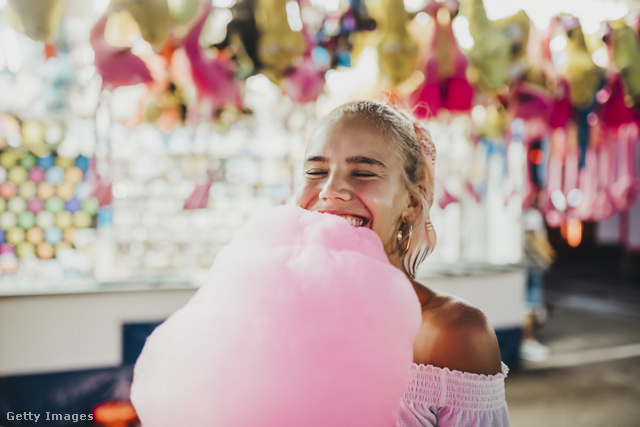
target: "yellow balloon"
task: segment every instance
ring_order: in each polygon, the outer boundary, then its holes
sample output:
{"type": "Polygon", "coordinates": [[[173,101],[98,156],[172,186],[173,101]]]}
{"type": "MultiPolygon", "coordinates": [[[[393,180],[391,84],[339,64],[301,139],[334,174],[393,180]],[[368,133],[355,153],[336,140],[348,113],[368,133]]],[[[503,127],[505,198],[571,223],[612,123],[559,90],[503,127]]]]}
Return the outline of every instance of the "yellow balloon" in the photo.
{"type": "Polygon", "coordinates": [[[73,224],[73,215],[68,211],[60,211],[62,212],[58,212],[55,216],[55,225],[62,229],[65,229],[69,227],[73,224]]]}
{"type": "Polygon", "coordinates": [[[26,120],[22,125],[22,136],[23,144],[28,147],[36,147],[44,145],[44,129],[42,125],[39,121],[33,120],[26,120]]]}
{"type": "Polygon", "coordinates": [[[112,10],[117,10],[124,7],[131,15],[136,22],[139,28],[143,39],[153,46],[159,47],[163,45],[172,29],[173,23],[169,10],[168,0],[111,0],[109,7],[112,10]]]}
{"type": "Polygon", "coordinates": [[[42,144],[32,147],[31,148],[31,152],[38,157],[43,157],[48,156],[51,152],[51,151],[46,145],[42,144]]]}
{"type": "Polygon", "coordinates": [[[16,250],[17,256],[20,258],[27,258],[35,256],[36,252],[35,246],[31,243],[27,242],[22,242],[17,245],[16,250]]]}
{"type": "Polygon", "coordinates": [[[65,7],[66,0],[9,0],[9,4],[17,16],[21,29],[27,36],[36,41],[48,41],[54,34],[61,20],[65,7]]]}
{"type": "Polygon", "coordinates": [[[25,230],[20,227],[13,227],[6,231],[6,241],[11,244],[15,246],[22,242],[24,242],[25,238],[25,230]]]}
{"type": "Polygon", "coordinates": [[[8,169],[17,164],[20,157],[19,153],[16,150],[11,149],[5,150],[0,153],[0,165],[5,168],[8,169]]]}
{"type": "Polygon", "coordinates": [[[28,173],[26,169],[21,166],[17,165],[10,168],[8,172],[8,180],[18,185],[26,181],[28,177],[28,173]]]}
{"type": "Polygon", "coordinates": [[[169,11],[174,22],[178,25],[182,25],[190,23],[197,15],[198,10],[201,3],[199,0],[170,0],[169,3],[169,11]]]}
{"type": "Polygon", "coordinates": [[[67,169],[75,165],[75,160],[74,158],[62,157],[57,157],[55,161],[56,165],[63,169],[67,169]]]}
{"type": "Polygon", "coordinates": [[[80,228],[87,228],[91,226],[91,217],[87,212],[83,211],[78,211],[73,214],[73,222],[75,227],[80,228]]]}
{"type": "Polygon", "coordinates": [[[32,181],[26,181],[19,185],[18,192],[19,196],[26,200],[30,200],[36,197],[37,191],[37,184],[32,181]]]}

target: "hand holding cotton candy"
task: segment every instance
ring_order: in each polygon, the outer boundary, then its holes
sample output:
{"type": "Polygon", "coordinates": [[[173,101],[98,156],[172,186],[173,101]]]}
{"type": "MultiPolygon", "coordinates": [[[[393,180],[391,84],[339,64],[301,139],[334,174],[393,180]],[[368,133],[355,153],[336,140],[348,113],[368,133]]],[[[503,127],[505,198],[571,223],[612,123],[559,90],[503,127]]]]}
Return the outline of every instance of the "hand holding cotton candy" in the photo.
{"type": "Polygon", "coordinates": [[[379,238],[370,229],[356,228],[337,216],[306,211],[296,207],[278,207],[247,222],[231,243],[220,252],[214,263],[209,278],[188,304],[159,326],[148,339],[135,368],[131,399],[145,427],[182,426],[205,427],[317,427],[393,427],[413,354],[413,345],[421,320],[419,302],[406,276],[389,263],[379,238]]]}

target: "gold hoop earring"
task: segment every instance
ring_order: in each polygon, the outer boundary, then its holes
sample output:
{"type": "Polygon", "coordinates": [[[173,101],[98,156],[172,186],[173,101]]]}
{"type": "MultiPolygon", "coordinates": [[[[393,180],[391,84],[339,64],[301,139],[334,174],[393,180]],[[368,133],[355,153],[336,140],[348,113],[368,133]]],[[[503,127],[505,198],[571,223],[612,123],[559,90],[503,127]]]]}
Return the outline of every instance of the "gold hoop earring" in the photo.
{"type": "MultiPolygon", "coordinates": [[[[409,227],[409,235],[406,246],[403,251],[402,253],[405,254],[407,253],[410,247],[412,235],[412,224],[410,220],[408,221],[403,220],[403,223],[407,223],[409,227]]],[[[397,235],[397,239],[398,247],[400,247],[401,242],[404,237],[404,233],[400,230],[399,230],[397,235]]]]}

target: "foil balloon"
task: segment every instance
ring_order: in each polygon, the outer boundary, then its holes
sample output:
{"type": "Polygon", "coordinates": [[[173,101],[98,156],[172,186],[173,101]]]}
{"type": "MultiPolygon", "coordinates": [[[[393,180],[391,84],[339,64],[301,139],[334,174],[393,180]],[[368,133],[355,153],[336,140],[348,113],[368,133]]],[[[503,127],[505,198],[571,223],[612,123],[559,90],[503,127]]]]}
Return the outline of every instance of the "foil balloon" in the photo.
{"type": "Polygon", "coordinates": [[[304,25],[302,29],[307,45],[307,49],[304,55],[304,58],[301,63],[293,67],[293,69],[287,72],[280,85],[285,94],[295,101],[302,104],[316,101],[319,96],[323,93],[325,84],[324,73],[317,64],[312,55],[314,44],[309,35],[307,30],[304,25]]]}
{"type": "Polygon", "coordinates": [[[640,106],[640,43],[638,33],[630,27],[622,19],[607,23],[607,32],[604,38],[614,63],[621,77],[626,96],[626,104],[630,106],[640,106]]]}
{"type": "Polygon", "coordinates": [[[177,426],[271,427],[294,426],[317,427],[394,426],[413,355],[413,343],[421,321],[420,306],[412,286],[404,274],[389,263],[380,240],[371,230],[355,227],[340,217],[308,211],[292,206],[282,206],[262,213],[247,222],[238,232],[232,242],[218,253],[207,281],[189,302],[155,330],[147,340],[135,367],[131,398],[142,424],[148,427],[177,426]]]}
{"type": "Polygon", "coordinates": [[[469,76],[471,81],[482,90],[491,93],[501,90],[509,82],[510,48],[511,42],[503,30],[487,17],[485,8],[482,0],[465,0],[461,2],[464,7],[465,15],[469,21],[469,31],[474,41],[474,45],[469,54],[470,64],[469,76]]]}
{"type": "Polygon", "coordinates": [[[158,47],[164,44],[172,29],[174,23],[170,13],[169,2],[166,0],[111,0],[109,6],[109,10],[116,11],[122,9],[126,9],[138,25],[142,38],[153,46],[158,47]]]}
{"type": "Polygon", "coordinates": [[[377,47],[378,53],[380,70],[392,86],[396,86],[408,79],[414,69],[417,57],[418,49],[418,45],[412,38],[407,29],[408,17],[403,0],[382,0],[381,8],[384,18],[379,20],[385,22],[383,35],[377,47]]]}
{"type": "Polygon", "coordinates": [[[579,165],[581,169],[585,166],[587,150],[589,145],[590,125],[588,121],[588,115],[595,111],[598,105],[596,101],[596,93],[604,84],[604,70],[594,63],[591,54],[587,48],[583,32],[578,19],[569,14],[561,14],[553,19],[550,26],[555,29],[561,29],[566,35],[567,40],[566,57],[566,65],[559,70],[560,74],[567,80],[569,87],[569,94],[571,103],[577,115],[577,119],[579,150],[579,165]]]}
{"type": "Polygon", "coordinates": [[[95,54],[95,65],[98,72],[102,78],[102,87],[108,89],[114,89],[119,87],[143,83],[151,82],[152,78],[148,68],[142,60],[131,52],[129,48],[121,48],[110,45],[105,39],[104,33],[109,14],[105,13],[100,17],[91,30],[90,37],[90,42],[95,54]]]}
{"type": "Polygon", "coordinates": [[[210,2],[205,2],[201,15],[187,35],[184,42],[184,48],[191,66],[191,74],[198,93],[198,100],[192,111],[197,112],[202,100],[210,100],[212,109],[211,116],[220,108],[226,105],[231,105],[239,109],[242,105],[240,89],[233,79],[233,70],[230,62],[217,59],[210,59],[203,53],[199,42],[200,34],[209,15],[212,7],[210,2]]]}
{"type": "Polygon", "coordinates": [[[550,26],[555,29],[559,29],[565,33],[567,40],[566,57],[566,65],[559,69],[560,74],[566,78],[569,84],[570,90],[570,99],[573,106],[578,109],[587,109],[593,106],[596,92],[602,87],[604,71],[593,62],[592,55],[588,50],[583,32],[578,19],[571,15],[565,14],[561,14],[553,19],[550,26]]]}
{"type": "Polygon", "coordinates": [[[53,37],[62,17],[66,4],[66,0],[8,0],[9,4],[19,19],[22,29],[27,36],[36,41],[49,41],[53,37]]]}
{"type": "Polygon", "coordinates": [[[527,50],[531,26],[531,22],[527,14],[522,9],[518,13],[499,19],[492,21],[495,26],[501,30],[506,36],[509,43],[509,78],[514,79],[522,75],[530,65],[526,62],[527,56],[527,50]]]}
{"type": "Polygon", "coordinates": [[[262,72],[278,85],[285,72],[299,61],[307,50],[307,44],[303,34],[299,31],[292,31],[288,21],[287,6],[290,0],[255,0],[255,21],[260,34],[258,42],[257,52],[259,60],[263,67],[262,72]]]}
{"type": "MultiPolygon", "coordinates": [[[[190,24],[197,15],[203,0],[170,0],[168,3],[169,11],[173,23],[178,27],[190,24]]],[[[174,28],[175,31],[180,28],[174,28]]]]}
{"type": "Polygon", "coordinates": [[[315,102],[324,91],[325,80],[324,73],[317,65],[310,55],[306,55],[301,64],[293,68],[283,79],[281,83],[281,88],[285,94],[295,101],[302,104],[311,102],[315,102]]]}
{"type": "Polygon", "coordinates": [[[410,95],[410,104],[414,107],[413,112],[418,118],[423,118],[431,114],[436,114],[442,108],[452,111],[467,111],[471,108],[474,92],[473,88],[466,78],[466,73],[468,62],[458,45],[453,33],[452,20],[457,15],[459,4],[457,0],[449,0],[442,2],[431,0],[424,9],[433,19],[433,26],[430,38],[429,48],[425,58],[424,75],[426,80],[410,95]]]}

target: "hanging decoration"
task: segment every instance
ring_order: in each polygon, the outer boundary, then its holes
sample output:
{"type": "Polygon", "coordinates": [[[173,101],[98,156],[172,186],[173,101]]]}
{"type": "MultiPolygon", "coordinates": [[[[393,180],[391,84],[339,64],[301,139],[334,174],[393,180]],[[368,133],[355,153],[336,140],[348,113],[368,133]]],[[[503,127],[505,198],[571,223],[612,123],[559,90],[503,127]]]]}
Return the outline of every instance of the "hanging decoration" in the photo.
{"type": "Polygon", "coordinates": [[[410,95],[410,102],[417,117],[422,118],[436,115],[441,109],[453,112],[468,112],[471,108],[474,95],[474,89],[467,79],[466,75],[468,62],[458,45],[453,33],[452,22],[459,10],[459,2],[455,0],[450,0],[443,2],[430,0],[424,10],[432,18],[429,48],[424,55],[424,82],[410,95]]]}
{"type": "MultiPolygon", "coordinates": [[[[482,0],[407,1],[399,0],[344,0],[328,2],[309,0],[116,0],[80,9],[78,0],[8,0],[1,10],[11,25],[0,26],[4,43],[0,48],[0,203],[0,271],[14,271],[8,257],[32,254],[43,259],[55,255],[66,234],[47,230],[60,216],[59,223],[97,227],[99,213],[113,208],[113,223],[139,228],[135,238],[116,231],[118,241],[131,255],[130,268],[179,265],[184,223],[199,227],[207,221],[199,216],[201,208],[230,212],[234,220],[217,220],[212,242],[224,243],[246,216],[245,206],[284,202],[291,193],[292,160],[319,111],[353,97],[386,97],[411,109],[434,129],[441,128],[441,145],[451,174],[439,182],[438,206],[451,212],[471,204],[482,207],[495,203],[510,212],[535,207],[542,211],[549,226],[562,228],[575,244],[583,221],[599,221],[634,207],[640,191],[637,163],[640,117],[640,19],[635,14],[603,23],[599,33],[585,35],[579,18],[561,13],[537,29],[524,11],[499,19],[490,19],[482,0]],[[176,237],[172,244],[154,246],[162,231],[149,237],[160,217],[136,218],[135,209],[181,213],[182,218],[163,226],[166,233],[176,237]],[[67,21],[86,13],[87,33],[74,33],[67,21]],[[89,133],[76,135],[71,122],[78,117],[94,124],[89,133]],[[82,152],[82,176],[65,173],[82,152]],[[64,153],[68,133],[84,148],[64,153]],[[51,212],[53,219],[47,227],[38,226],[39,211],[51,212]],[[468,22],[469,39],[465,41],[455,25],[468,22]],[[196,174],[186,159],[200,158],[196,174]],[[81,208],[89,198],[98,210],[81,208]],[[231,200],[244,208],[233,212],[231,200]],[[163,154],[164,161],[149,160],[163,154]],[[79,186],[83,199],[74,193],[79,186]]],[[[217,250],[201,243],[193,258],[204,266],[217,250]]]]}

